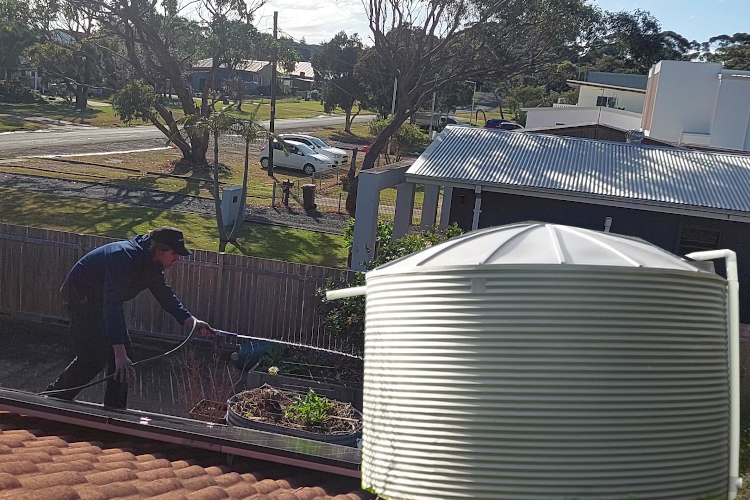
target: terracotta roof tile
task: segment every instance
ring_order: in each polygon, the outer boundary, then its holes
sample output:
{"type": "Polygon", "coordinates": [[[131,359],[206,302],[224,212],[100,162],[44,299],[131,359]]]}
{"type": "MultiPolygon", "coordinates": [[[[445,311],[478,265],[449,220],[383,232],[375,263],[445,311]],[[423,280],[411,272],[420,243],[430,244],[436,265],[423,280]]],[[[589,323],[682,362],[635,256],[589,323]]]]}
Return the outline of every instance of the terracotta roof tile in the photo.
{"type": "Polygon", "coordinates": [[[201,467],[197,465],[192,465],[185,468],[180,469],[175,472],[176,476],[181,479],[188,479],[207,474],[206,473],[205,470],[201,467]]]}
{"type": "Polygon", "coordinates": [[[182,483],[185,488],[189,490],[198,490],[216,485],[216,480],[211,476],[207,475],[203,475],[187,479],[183,479],[182,483]]]}
{"type": "Polygon", "coordinates": [[[371,500],[373,496],[359,489],[358,480],[255,460],[235,459],[232,466],[225,465],[226,455],[175,445],[135,438],[131,441],[122,441],[122,436],[0,411],[0,500],[212,500],[217,499],[254,500],[371,500]]]}
{"type": "Polygon", "coordinates": [[[14,475],[6,473],[0,473],[0,490],[7,490],[15,488],[20,488],[21,486],[20,482],[14,475]]]}
{"type": "Polygon", "coordinates": [[[136,472],[137,477],[142,481],[150,481],[159,479],[172,478],[177,477],[174,470],[170,468],[159,468],[151,470],[136,472]]]}
{"type": "Polygon", "coordinates": [[[251,483],[243,480],[242,482],[236,484],[226,488],[226,491],[231,499],[243,499],[249,497],[258,493],[258,492],[251,483]]]}
{"type": "MultiPolygon", "coordinates": [[[[60,455],[52,457],[46,456],[50,461],[57,462],[66,462],[82,460],[86,460],[93,463],[98,463],[98,459],[96,455],[89,453],[79,453],[81,454],[65,455],[60,455]]],[[[0,460],[4,457],[0,456],[0,460]]],[[[24,458],[28,458],[26,455],[24,458]]]]}
{"type": "Polygon", "coordinates": [[[77,460],[77,461],[50,463],[38,463],[37,467],[40,473],[46,474],[50,474],[67,471],[84,472],[94,470],[94,466],[91,462],[84,460],[77,460]]]}
{"type": "Polygon", "coordinates": [[[171,463],[169,460],[161,458],[163,459],[157,459],[146,461],[141,462],[135,461],[134,464],[137,469],[141,471],[148,471],[158,469],[167,468],[171,468],[171,463]]]}
{"type": "Polygon", "coordinates": [[[20,477],[19,479],[23,487],[27,489],[40,489],[49,488],[58,485],[64,485],[69,486],[86,483],[86,478],[78,472],[70,471],[66,471],[49,474],[41,474],[37,475],[20,477]]]}
{"type": "Polygon", "coordinates": [[[135,484],[140,493],[145,497],[151,497],[163,494],[168,492],[183,489],[183,484],[178,478],[168,478],[164,479],[159,479],[152,481],[139,481],[140,484],[135,484]]]}
{"type": "Polygon", "coordinates": [[[76,491],[70,486],[54,486],[49,488],[38,490],[12,490],[9,492],[0,492],[0,499],[6,500],[80,500],[80,497],[76,491]],[[4,496],[4,493],[9,493],[8,496],[4,496]]]}
{"type": "Polygon", "coordinates": [[[187,500],[220,500],[230,498],[226,491],[222,488],[218,486],[213,486],[208,488],[203,489],[190,493],[186,496],[187,500]]]}
{"type": "Polygon", "coordinates": [[[139,479],[138,478],[135,473],[131,470],[127,468],[120,468],[109,471],[103,472],[98,472],[88,475],[86,478],[90,484],[97,485],[104,485],[116,482],[122,482],[139,479]]]}

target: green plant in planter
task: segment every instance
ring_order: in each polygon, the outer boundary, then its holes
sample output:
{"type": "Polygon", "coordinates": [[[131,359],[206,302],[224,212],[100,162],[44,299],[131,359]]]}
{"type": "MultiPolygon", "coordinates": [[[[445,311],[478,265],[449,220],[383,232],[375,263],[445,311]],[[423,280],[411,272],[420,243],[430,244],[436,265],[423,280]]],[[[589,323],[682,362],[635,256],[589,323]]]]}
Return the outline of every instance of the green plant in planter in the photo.
{"type": "Polygon", "coordinates": [[[284,408],[284,413],[285,419],[291,423],[308,427],[321,423],[327,416],[332,407],[332,403],[327,398],[318,396],[313,390],[309,390],[307,394],[303,397],[298,397],[294,404],[284,408]]]}

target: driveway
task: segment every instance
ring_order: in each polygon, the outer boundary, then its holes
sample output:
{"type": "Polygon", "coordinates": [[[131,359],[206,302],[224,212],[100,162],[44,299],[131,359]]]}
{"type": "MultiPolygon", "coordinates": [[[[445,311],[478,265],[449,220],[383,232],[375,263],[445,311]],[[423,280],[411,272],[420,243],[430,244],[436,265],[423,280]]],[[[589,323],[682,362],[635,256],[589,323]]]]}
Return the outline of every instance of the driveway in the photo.
{"type": "MultiPolygon", "coordinates": [[[[164,147],[168,144],[165,136],[152,126],[137,126],[117,128],[64,127],[39,131],[0,134],[0,159],[35,156],[115,152],[164,147]]],[[[278,119],[275,123],[275,131],[304,131],[327,126],[344,124],[344,116],[323,116],[312,118],[278,119]]],[[[371,121],[373,116],[357,116],[354,121],[359,123],[371,121]]],[[[261,122],[267,128],[269,122],[261,122]]]]}

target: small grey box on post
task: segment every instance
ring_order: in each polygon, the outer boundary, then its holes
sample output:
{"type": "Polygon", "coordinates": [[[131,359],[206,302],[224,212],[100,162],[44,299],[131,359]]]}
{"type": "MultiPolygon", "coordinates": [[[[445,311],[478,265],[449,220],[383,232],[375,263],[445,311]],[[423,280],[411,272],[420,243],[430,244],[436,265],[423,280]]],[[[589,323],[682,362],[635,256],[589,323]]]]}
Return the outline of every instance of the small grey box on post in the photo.
{"type": "Polygon", "coordinates": [[[222,212],[222,220],[225,227],[233,225],[238,216],[242,193],[242,186],[232,186],[223,189],[222,194],[221,206],[222,212]]]}

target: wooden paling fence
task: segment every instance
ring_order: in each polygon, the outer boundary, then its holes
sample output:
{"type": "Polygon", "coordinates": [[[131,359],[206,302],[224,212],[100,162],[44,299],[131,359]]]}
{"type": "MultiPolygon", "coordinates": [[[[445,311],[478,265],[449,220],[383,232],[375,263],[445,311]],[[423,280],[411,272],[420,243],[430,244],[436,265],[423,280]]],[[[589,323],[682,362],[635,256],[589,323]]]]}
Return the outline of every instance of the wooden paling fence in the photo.
{"type": "MultiPolygon", "coordinates": [[[[193,249],[193,255],[184,258],[167,273],[167,281],[183,303],[196,317],[208,320],[215,328],[241,334],[300,343],[305,345],[349,352],[348,346],[338,345],[327,333],[318,310],[320,299],[315,292],[329,277],[336,281],[352,281],[353,273],[337,269],[193,249]]],[[[54,321],[64,321],[67,317],[59,292],[67,273],[79,258],[92,249],[115,240],[103,237],[4,224],[0,224],[0,311],[54,321]]],[[[184,337],[186,330],[164,311],[147,290],[124,307],[130,332],[170,338],[184,337]]]]}

